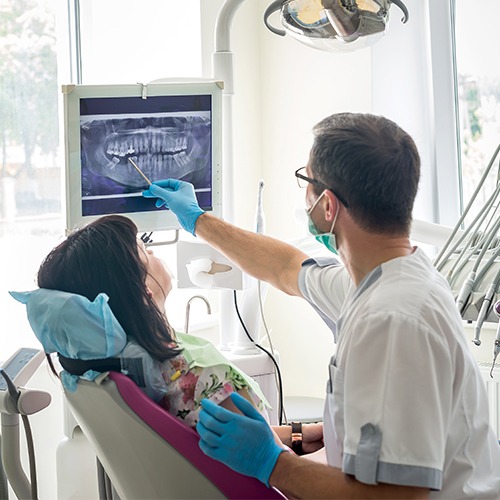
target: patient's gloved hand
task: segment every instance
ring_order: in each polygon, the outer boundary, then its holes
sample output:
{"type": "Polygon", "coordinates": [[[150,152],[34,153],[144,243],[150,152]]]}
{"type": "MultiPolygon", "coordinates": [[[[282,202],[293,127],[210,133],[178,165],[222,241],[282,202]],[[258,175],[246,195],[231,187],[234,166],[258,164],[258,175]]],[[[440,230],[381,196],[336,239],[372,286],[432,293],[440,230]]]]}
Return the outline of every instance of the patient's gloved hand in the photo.
{"type": "Polygon", "coordinates": [[[197,219],[204,212],[199,206],[196,197],[193,185],[187,182],[174,179],[166,179],[162,180],[154,181],[147,190],[143,191],[142,195],[147,198],[158,198],[155,206],[159,208],[164,205],[176,215],[182,227],[195,236],[195,227],[197,219]]]}
{"type": "Polygon", "coordinates": [[[244,415],[239,415],[223,408],[208,400],[203,400],[197,430],[200,436],[200,447],[205,454],[224,463],[236,471],[249,476],[255,477],[267,485],[270,477],[280,453],[286,450],[275,442],[271,429],[261,414],[245,398],[234,392],[230,397],[235,405],[244,415]]]}

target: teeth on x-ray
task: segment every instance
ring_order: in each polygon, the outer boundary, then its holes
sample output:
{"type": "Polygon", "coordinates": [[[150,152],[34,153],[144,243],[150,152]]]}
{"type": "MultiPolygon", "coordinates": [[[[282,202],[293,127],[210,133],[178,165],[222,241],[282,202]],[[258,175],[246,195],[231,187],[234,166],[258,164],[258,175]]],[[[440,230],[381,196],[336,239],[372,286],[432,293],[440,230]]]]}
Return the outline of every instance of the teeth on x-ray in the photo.
{"type": "Polygon", "coordinates": [[[204,169],[209,164],[211,152],[210,143],[211,123],[205,116],[168,117],[160,117],[92,119],[81,125],[82,145],[82,164],[94,174],[108,178],[130,188],[145,188],[145,181],[131,165],[127,158],[133,159],[137,165],[149,179],[154,180],[169,177],[182,178],[196,171],[204,169]]]}

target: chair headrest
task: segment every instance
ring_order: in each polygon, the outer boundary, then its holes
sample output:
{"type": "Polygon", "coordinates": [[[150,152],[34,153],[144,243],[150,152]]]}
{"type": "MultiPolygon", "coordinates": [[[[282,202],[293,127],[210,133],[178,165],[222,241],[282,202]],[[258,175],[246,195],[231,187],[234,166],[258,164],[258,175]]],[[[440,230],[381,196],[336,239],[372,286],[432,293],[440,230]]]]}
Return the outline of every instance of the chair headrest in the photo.
{"type": "MultiPolygon", "coordinates": [[[[36,336],[47,353],[57,352],[70,359],[91,360],[115,357],[123,350],[127,343],[127,336],[111,310],[108,303],[109,297],[104,293],[99,293],[93,302],[83,296],[71,293],[41,288],[33,291],[21,292],[9,292],[14,299],[26,305],[28,320],[36,336]]],[[[70,390],[76,390],[76,380],[67,373],[63,373],[62,382],[70,390]]],[[[90,370],[85,378],[93,379],[99,374],[90,370]]]]}
{"type": "Polygon", "coordinates": [[[35,334],[47,353],[57,352],[68,358],[87,360],[106,358],[115,356],[121,352],[127,343],[127,338],[125,332],[113,314],[108,303],[108,296],[104,293],[100,293],[92,302],[83,296],[60,291],[41,288],[33,291],[23,292],[9,292],[14,299],[26,305],[28,320],[35,334]]]}

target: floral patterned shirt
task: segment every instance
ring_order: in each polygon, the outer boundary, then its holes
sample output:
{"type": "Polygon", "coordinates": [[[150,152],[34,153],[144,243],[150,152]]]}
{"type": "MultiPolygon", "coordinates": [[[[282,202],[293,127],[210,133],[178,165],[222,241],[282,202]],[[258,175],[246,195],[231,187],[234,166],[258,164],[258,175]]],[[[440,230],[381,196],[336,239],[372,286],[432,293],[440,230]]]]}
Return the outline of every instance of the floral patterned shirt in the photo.
{"type": "Polygon", "coordinates": [[[221,354],[210,342],[195,336],[177,333],[175,338],[183,352],[174,358],[163,362],[155,361],[135,342],[129,342],[122,354],[122,365],[126,367],[129,374],[148,395],[173,415],[182,420],[189,426],[194,427],[198,421],[198,415],[201,408],[201,400],[206,398],[219,405],[233,392],[246,389],[258,409],[267,417],[265,406],[269,406],[255,381],[242,372],[221,354]],[[142,373],[138,373],[137,363],[129,363],[133,360],[141,359],[142,373]]]}

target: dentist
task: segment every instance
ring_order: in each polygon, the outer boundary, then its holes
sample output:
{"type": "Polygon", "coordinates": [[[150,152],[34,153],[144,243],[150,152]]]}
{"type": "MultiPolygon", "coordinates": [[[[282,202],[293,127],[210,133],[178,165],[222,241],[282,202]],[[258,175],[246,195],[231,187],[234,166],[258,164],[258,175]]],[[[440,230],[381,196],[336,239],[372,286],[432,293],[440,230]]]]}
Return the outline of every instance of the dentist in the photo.
{"type": "Polygon", "coordinates": [[[183,228],[209,243],[249,274],[291,295],[304,297],[314,307],[333,331],[338,348],[330,363],[323,426],[323,435],[328,465],[313,462],[284,451],[274,441],[270,429],[255,409],[236,394],[231,396],[242,414],[234,414],[204,400],[198,427],[201,448],[208,455],[295,498],[402,498],[487,499],[500,497],[500,448],[489,424],[486,390],[463,333],[463,326],[448,285],[421,249],[412,246],[409,238],[413,205],[420,176],[420,159],[412,138],[392,121],[375,115],[342,113],[328,117],[314,127],[314,141],[307,166],[294,172],[298,180],[306,186],[306,202],[310,231],[328,248],[342,258],[343,267],[336,260],[316,262],[295,248],[275,239],[243,230],[200,210],[191,184],[171,179],[156,182],[142,195],[157,198],[157,206],[165,205],[176,214],[183,228]]]}

